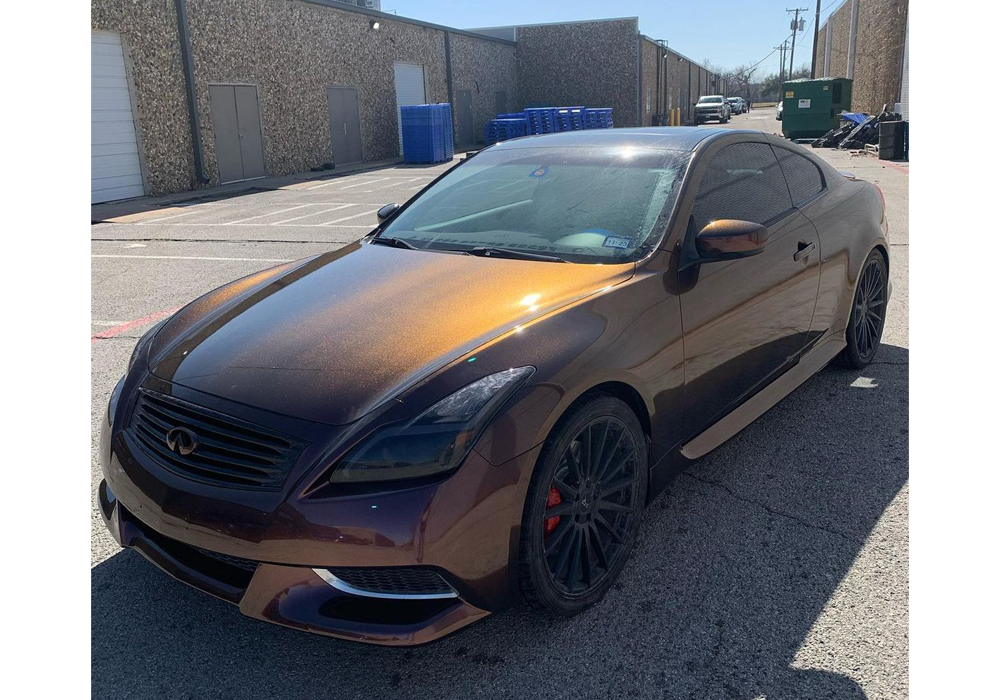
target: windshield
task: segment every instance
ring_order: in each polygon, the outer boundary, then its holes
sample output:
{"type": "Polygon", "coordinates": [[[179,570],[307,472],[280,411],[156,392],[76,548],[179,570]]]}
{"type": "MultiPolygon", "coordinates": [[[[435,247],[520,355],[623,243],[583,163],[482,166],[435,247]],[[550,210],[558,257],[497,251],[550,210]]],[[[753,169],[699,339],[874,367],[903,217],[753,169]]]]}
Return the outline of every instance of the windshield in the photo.
{"type": "Polygon", "coordinates": [[[417,248],[466,251],[482,247],[507,249],[556,257],[572,262],[595,263],[629,262],[639,259],[656,244],[665,227],[690,156],[687,152],[626,147],[570,148],[523,148],[485,150],[453,170],[407,207],[378,235],[402,240],[417,248]]]}
{"type": "Polygon", "coordinates": [[[740,98],[728,98],[728,102],[734,103],[738,102],[740,98]]]}
{"type": "Polygon", "coordinates": [[[724,99],[720,96],[710,96],[708,97],[703,97],[699,99],[699,104],[720,104],[724,99]]]}

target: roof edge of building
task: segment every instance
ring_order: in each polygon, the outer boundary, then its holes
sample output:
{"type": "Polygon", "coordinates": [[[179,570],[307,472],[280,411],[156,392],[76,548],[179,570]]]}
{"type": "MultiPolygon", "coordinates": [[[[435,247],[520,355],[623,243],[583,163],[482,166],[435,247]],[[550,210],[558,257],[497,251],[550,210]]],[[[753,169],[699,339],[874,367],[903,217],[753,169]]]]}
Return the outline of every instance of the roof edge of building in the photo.
{"type": "Polygon", "coordinates": [[[300,0],[305,3],[317,5],[337,10],[352,12],[390,21],[396,21],[455,34],[463,35],[478,39],[505,44],[513,46],[517,42],[493,36],[478,33],[474,30],[462,29],[437,24],[417,19],[380,11],[372,10],[333,0],[300,0]]]}
{"type": "Polygon", "coordinates": [[[567,25],[577,24],[624,21],[633,20],[638,24],[639,16],[627,16],[625,17],[603,18],[574,20],[558,21],[538,23],[523,23],[471,28],[464,31],[474,32],[488,30],[511,29],[530,27],[537,27],[567,25]]]}

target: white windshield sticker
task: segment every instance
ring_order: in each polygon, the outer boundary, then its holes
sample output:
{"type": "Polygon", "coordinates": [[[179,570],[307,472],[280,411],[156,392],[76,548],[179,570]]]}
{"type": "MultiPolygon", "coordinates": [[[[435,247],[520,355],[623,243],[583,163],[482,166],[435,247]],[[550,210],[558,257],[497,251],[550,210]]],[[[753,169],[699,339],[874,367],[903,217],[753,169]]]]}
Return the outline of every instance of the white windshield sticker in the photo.
{"type": "Polygon", "coordinates": [[[602,245],[606,247],[625,249],[632,247],[632,239],[623,237],[607,236],[602,245]]]}

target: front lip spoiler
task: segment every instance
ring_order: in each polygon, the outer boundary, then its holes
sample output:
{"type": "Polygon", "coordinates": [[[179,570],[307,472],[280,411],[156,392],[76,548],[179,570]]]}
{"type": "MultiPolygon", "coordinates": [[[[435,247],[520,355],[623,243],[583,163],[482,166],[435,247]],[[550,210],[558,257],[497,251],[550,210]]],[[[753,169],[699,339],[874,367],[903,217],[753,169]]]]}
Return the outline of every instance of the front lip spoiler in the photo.
{"type": "Polygon", "coordinates": [[[358,588],[342,580],[326,569],[314,567],[313,571],[323,580],[334,588],[342,592],[362,597],[396,600],[433,600],[457,598],[458,594],[453,588],[447,592],[438,593],[410,594],[385,593],[358,588]]]}
{"type": "Polygon", "coordinates": [[[393,596],[394,600],[373,601],[371,591],[364,595],[336,587],[317,577],[317,571],[308,567],[266,563],[260,563],[244,585],[218,580],[180,559],[175,551],[165,544],[164,538],[140,521],[121,504],[104,479],[99,487],[99,505],[104,522],[114,539],[125,548],[133,549],[158,568],[177,580],[238,607],[244,616],[299,630],[356,642],[389,646],[406,646],[422,644],[437,640],[488,616],[489,612],[458,596],[431,595],[393,596]],[[418,617],[406,616],[406,609],[396,607],[383,610],[382,606],[434,606],[418,617]],[[350,611],[366,603],[363,616],[352,615],[350,611]],[[392,619],[395,613],[403,613],[404,619],[392,619]],[[340,615],[338,611],[349,612],[346,616],[340,615]],[[365,619],[374,613],[375,619],[365,619]]]}

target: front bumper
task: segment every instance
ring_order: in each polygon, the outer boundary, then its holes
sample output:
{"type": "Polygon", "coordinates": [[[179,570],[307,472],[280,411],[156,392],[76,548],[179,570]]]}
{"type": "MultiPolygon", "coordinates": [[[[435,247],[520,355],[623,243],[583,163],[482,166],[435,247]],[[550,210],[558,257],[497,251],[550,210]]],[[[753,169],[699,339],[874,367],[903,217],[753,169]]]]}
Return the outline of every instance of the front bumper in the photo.
{"type": "Polygon", "coordinates": [[[111,533],[122,546],[136,550],[152,563],[176,579],[233,604],[246,616],[301,630],[354,641],[397,646],[422,644],[449,634],[488,615],[488,611],[478,608],[459,597],[428,600],[385,599],[347,593],[330,585],[309,567],[259,563],[252,574],[202,554],[193,547],[164,537],[136,519],[108,490],[106,482],[101,482],[99,498],[103,517],[111,533]]]}
{"type": "Polygon", "coordinates": [[[392,490],[313,500],[282,493],[274,509],[263,505],[256,509],[224,500],[225,490],[188,481],[146,462],[142,454],[129,449],[128,439],[104,426],[101,442],[103,476],[97,497],[106,526],[121,546],[134,549],[172,577],[237,606],[247,616],[306,631],[357,641],[388,645],[410,645],[428,642],[460,629],[508,603],[516,589],[510,564],[516,561],[519,523],[527,485],[539,448],[496,467],[473,451],[456,473],[442,481],[392,490]],[[323,570],[332,567],[368,568],[423,567],[438,573],[455,592],[455,597],[426,599],[409,596],[387,598],[349,592],[324,580],[323,570]]]}

